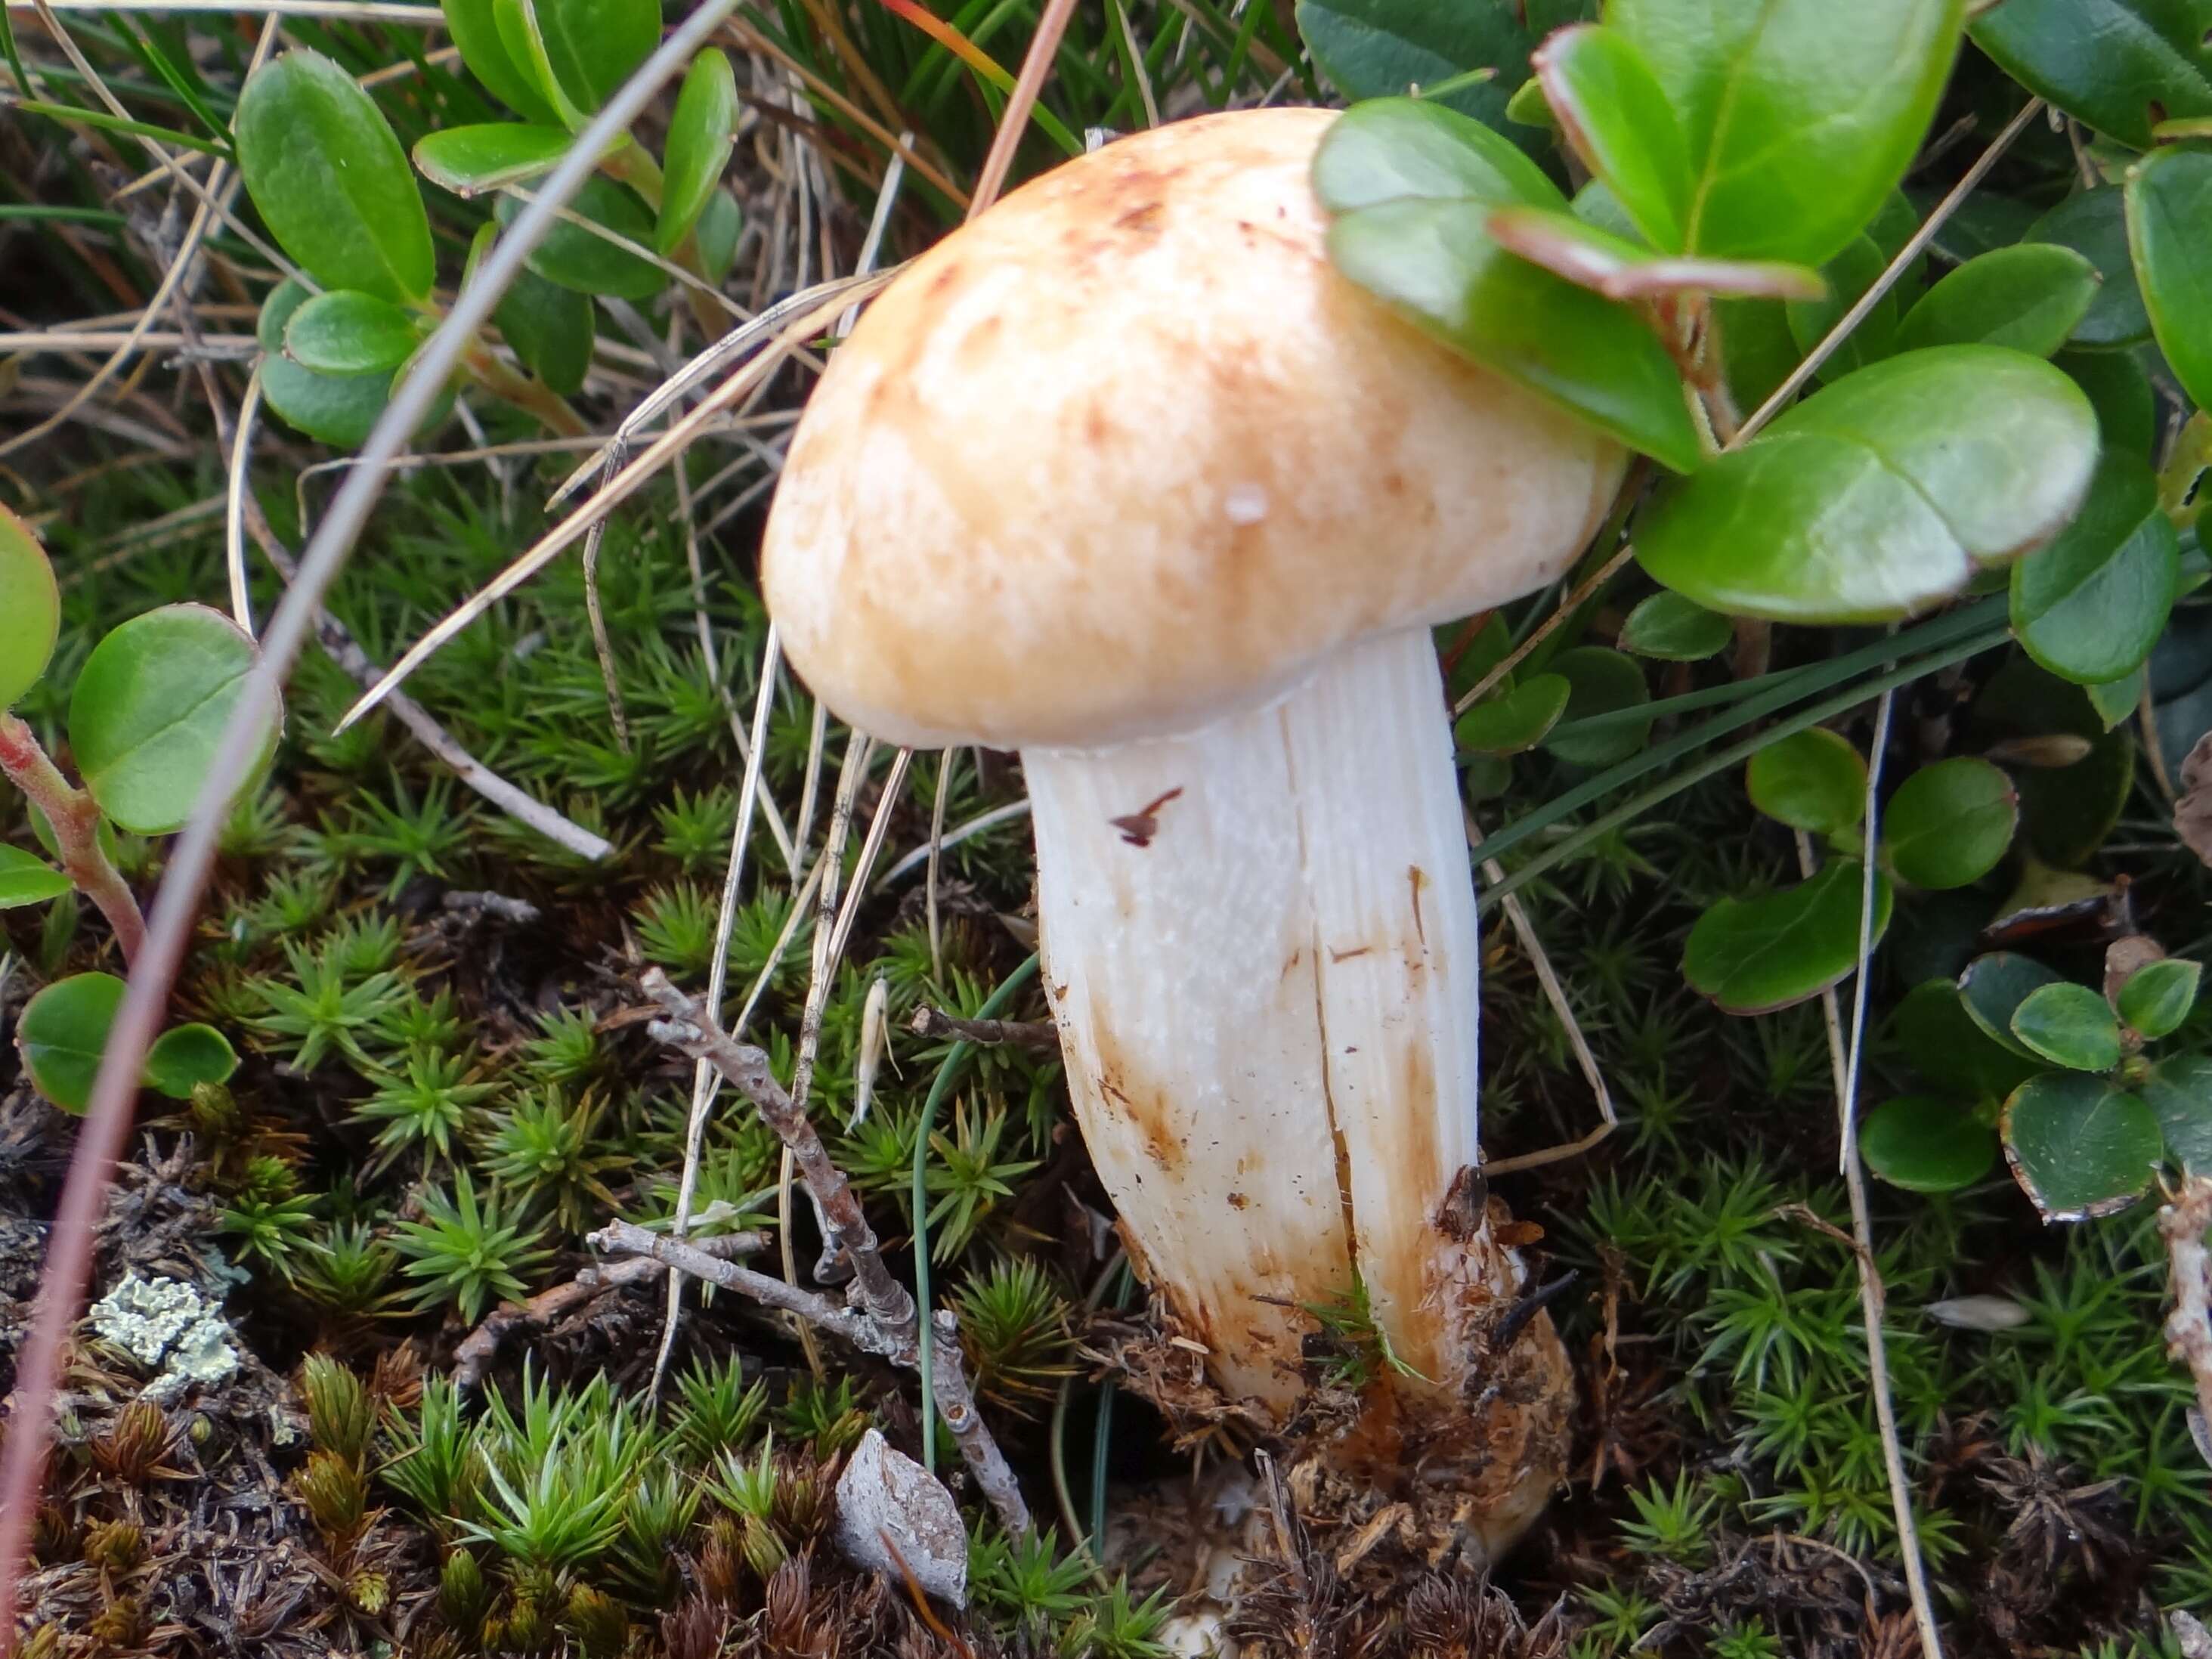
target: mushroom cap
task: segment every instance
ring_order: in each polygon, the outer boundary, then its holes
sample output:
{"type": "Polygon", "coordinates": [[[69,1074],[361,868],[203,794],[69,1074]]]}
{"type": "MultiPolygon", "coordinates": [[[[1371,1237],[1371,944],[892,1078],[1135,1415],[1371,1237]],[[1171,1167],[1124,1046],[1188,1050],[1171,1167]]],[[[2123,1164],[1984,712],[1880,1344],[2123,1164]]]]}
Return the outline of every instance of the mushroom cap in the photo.
{"type": "Polygon", "coordinates": [[[1592,535],[1625,465],[1620,448],[1597,432],[1434,342],[1333,270],[1309,172],[1333,112],[1279,108],[1199,117],[1120,140],[1030,182],[921,256],[878,297],[831,358],[790,446],[764,536],[763,586],[791,663],[840,717],[879,738],[912,746],[1097,747],[1189,729],[1280,695],[1337,648],[1367,635],[1461,617],[1538,589],[1560,574],[1592,535]]]}

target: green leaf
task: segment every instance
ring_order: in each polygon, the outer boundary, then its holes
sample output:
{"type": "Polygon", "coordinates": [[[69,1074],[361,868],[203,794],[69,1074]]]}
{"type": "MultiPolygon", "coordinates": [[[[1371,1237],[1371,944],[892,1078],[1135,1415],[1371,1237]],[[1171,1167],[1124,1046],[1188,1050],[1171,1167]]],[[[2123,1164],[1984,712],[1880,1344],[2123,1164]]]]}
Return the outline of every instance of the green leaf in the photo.
{"type": "Polygon", "coordinates": [[[2147,1187],[2165,1146],[2159,1120],[2145,1100],[2112,1087],[2100,1078],[2080,1073],[2050,1073],[2028,1080],[2007,1103],[2001,1127],[2006,1155],[2016,1180],[2047,1222],[2085,1220],[2124,1208],[2147,1187]]]}
{"type": "Polygon", "coordinates": [[[226,1082],[238,1068],[238,1056],[222,1033],[204,1024],[187,1024],[166,1030],[150,1047],[145,1066],[145,1082],[160,1093],[178,1099],[189,1099],[196,1084],[226,1082]]]}
{"type": "Polygon", "coordinates": [[[2141,705],[2146,677],[2144,669],[2141,667],[2118,680],[2085,686],[2083,691],[2107,733],[2136,714],[2141,705]]]}
{"type": "Polygon", "coordinates": [[[2027,229],[2024,241],[2066,246],[2088,258],[2102,279],[2098,292],[2071,336],[2073,344],[2086,349],[2114,349],[2139,343],[2149,337],[2150,325],[2129,247],[2123,191],[2118,185],[2101,185],[2070,195],[2027,229]]]}
{"type": "Polygon", "coordinates": [[[1901,879],[1920,889],[1937,890],[1972,884],[1996,866],[2010,845],[2019,821],[2019,799],[2009,777],[1995,764],[1976,757],[1954,757],[1920,768],[1894,793],[1881,823],[1881,843],[1889,868],[1901,879]]]}
{"type": "Polygon", "coordinates": [[[357,289],[397,303],[422,301],[431,291],[436,275],[428,220],[413,174],[394,133],[372,100],[337,63],[303,48],[286,52],[252,76],[240,97],[234,123],[240,172],[253,202],[277,242],[325,289],[357,289]]]}
{"type": "Polygon", "coordinates": [[[491,0],[440,0],[447,28],[467,67],[499,100],[529,121],[550,125],[561,125],[559,115],[537,78],[509,53],[499,31],[491,0]]]}
{"type": "MultiPolygon", "coordinates": [[[[1826,286],[1826,295],[1793,300],[1784,307],[1788,330],[1800,357],[1809,355],[1869,289],[1885,270],[1888,260],[1870,237],[1859,234],[1826,264],[1820,274],[1826,286]]],[[[1898,299],[1894,288],[1879,298],[1817,371],[1815,377],[1824,384],[1838,380],[1892,354],[1898,317],[1898,299]]]]}
{"type": "MultiPolygon", "coordinates": [[[[71,748],[86,786],[104,813],[125,830],[142,834],[170,833],[185,822],[256,657],[254,642],[225,616],[204,606],[180,604],[147,612],[112,629],[88,656],[73,690],[67,719],[71,748]]],[[[280,722],[272,719],[259,734],[256,747],[260,764],[273,753],[280,722]]]]}
{"type": "Polygon", "coordinates": [[[1335,220],[1328,234],[1330,255],[1341,273],[1395,306],[1450,344],[1680,472],[1698,466],[1702,453],[1677,372],[1656,335],[1630,310],[1544,271],[1500,248],[1484,228],[1490,209],[1483,203],[1402,200],[1354,211],[1335,220]]]}
{"type": "Polygon", "coordinates": [[[261,363],[264,399],[282,419],[306,434],[337,447],[356,450],[366,442],[375,421],[387,404],[391,373],[337,378],[313,373],[283,356],[284,336],[291,317],[312,295],[297,282],[281,283],[264,301],[256,331],[264,355],[261,363]]]}
{"type": "Polygon", "coordinates": [[[2006,0],[1978,15],[1970,30],[1977,45],[2018,82],[2094,129],[2135,149],[2148,149],[2157,120],[2212,113],[2212,46],[2200,0],[2006,0]]]}
{"type": "Polygon", "coordinates": [[[1668,489],[1644,513],[1635,538],[1642,563],[1659,582],[1716,611],[1791,622],[1837,623],[1887,619],[1926,610],[1961,589],[1978,568],[2002,564],[2051,537],[2072,516],[2087,486],[2098,451],[2094,412],[2080,389],[2049,363],[1996,347],[1954,345],[1893,357],[1826,388],[1782,415],[1763,435],[1668,489]]]}
{"type": "Polygon", "coordinates": [[[2156,480],[2143,459],[2117,450],[2102,457],[2081,513],[2050,546],[2017,562],[2010,577],[2010,615],[2014,633],[2034,661],[2054,674],[2082,684],[2100,684],[2120,679],[2142,665],[2165,626],[2179,591],[2181,552],[2174,526],[2159,506],[2156,480]]]}
{"type": "Polygon", "coordinates": [[[60,980],[43,988],[25,1005],[17,1024],[16,1041],[26,1073],[41,1095],[64,1111],[80,1115],[85,1111],[109,1030],[126,989],[123,980],[105,973],[85,973],[60,980]]]}
{"type": "Polygon", "coordinates": [[[2128,234],[2153,332],[2178,381],[2199,408],[2212,407],[2212,149],[2165,147],[2131,167],[2125,187],[2128,234]]]}
{"type": "Polygon", "coordinates": [[[1948,274],[1913,307],[1899,327],[1893,343],[1898,352],[1946,344],[1983,343],[2008,347],[2039,356],[2051,356],[2063,345],[2084,318],[2098,294],[2100,280],[2094,264],[2079,252],[2046,243],[2027,243],[1981,255],[1948,274]]]}
{"type": "Polygon", "coordinates": [[[1552,114],[1540,82],[1533,77],[1523,82],[1508,100],[1504,113],[1505,123],[1556,130],[1557,124],[1552,114]]]}
{"type": "Polygon", "coordinates": [[[36,535],[14,513],[0,506],[0,710],[4,710],[38,682],[50,661],[58,634],[59,593],[51,562],[36,535]]]}
{"type": "Polygon", "coordinates": [[[1568,703],[1572,689],[1571,682],[1561,674],[1547,673],[1535,676],[1522,684],[1486,699],[1461,717],[1455,728],[1457,747],[1472,754],[1504,757],[1533,748],[1557,722],[1568,703]]]}
{"type": "Polygon", "coordinates": [[[1826,295],[1822,275],[1801,266],[1773,262],[1736,262],[1659,254],[1596,223],[1583,208],[1593,194],[1587,191],[1571,210],[1519,205],[1494,210],[1485,227],[1501,246],[1568,281],[1614,300],[1654,298],[1683,293],[1727,294],[1777,298],[1826,295]]]}
{"type": "Polygon", "coordinates": [[[566,397],[581,389],[589,369],[595,340],[595,308],[589,296],[556,285],[525,269],[502,297],[495,314],[502,337],[520,359],[550,389],[566,397]]]}
{"type": "MultiPolygon", "coordinates": [[[[1618,651],[1591,646],[1566,650],[1551,660],[1552,675],[1565,678],[1571,688],[1566,714],[1571,721],[1634,709],[1650,701],[1642,669],[1618,651]]],[[[1647,719],[1609,725],[1595,732],[1556,731],[1546,742],[1547,751],[1568,763],[1595,769],[1610,765],[1643,747],[1652,723],[1647,719]]]]}
{"type": "MultiPolygon", "coordinates": [[[[563,96],[574,109],[586,115],[597,112],[660,43],[661,10],[654,0],[520,0],[517,9],[532,13],[560,95],[552,100],[557,108],[563,96]]],[[[501,19],[501,36],[512,55],[517,43],[503,15],[501,19]]]]}
{"type": "Polygon", "coordinates": [[[1560,191],[1524,152],[1486,126],[1437,103],[1393,96],[1358,104],[1330,124],[1311,165],[1316,198],[1333,215],[1403,200],[1423,199],[1558,206],[1560,191]]]}
{"type": "Polygon", "coordinates": [[[2015,1055],[2032,1060],[2039,1058],[2014,1036],[2011,1024],[2014,1012],[2030,994],[2045,987],[2066,982],[2035,960],[2011,952],[1996,951],[1975,958],[1960,977],[1959,987],[1963,1007],[1977,1026],[2000,1046],[2015,1055]]]}
{"type": "MultiPolygon", "coordinates": [[[[1397,96],[1486,67],[1498,72],[1486,82],[1462,82],[1437,102],[1493,127],[1503,124],[1510,92],[1527,78],[1531,36],[1515,21],[1512,7],[1489,3],[1438,4],[1436,0],[1298,0],[1296,21],[1315,65],[1351,102],[1397,96]]],[[[1531,144],[1542,143],[1541,134],[1530,133],[1531,144]]]]}
{"type": "MultiPolygon", "coordinates": [[[[579,225],[565,222],[556,222],[528,260],[529,268],[551,283],[587,295],[605,295],[635,301],[652,298],[666,284],[666,275],[651,261],[579,225]]],[[[646,249],[653,244],[652,216],[633,193],[601,176],[588,179],[568,205],[573,212],[646,249]]],[[[516,198],[501,196],[495,211],[501,227],[511,225],[525,207],[516,198]]]]}
{"type": "Polygon", "coordinates": [[[1790,329],[1786,305],[1771,300],[1714,300],[1711,312],[1720,338],[1723,341],[1729,386],[1739,409],[1747,413],[1763,404],[1797,367],[1803,355],[1790,329]]]}
{"type": "Polygon", "coordinates": [[[2063,981],[2039,988],[2027,994],[2013,1012],[2010,1023],[2014,1036],[2031,1052],[2053,1064],[2080,1072],[2106,1073],[2118,1064],[2122,1050],[2121,1034],[2112,1010],[2102,997],[2087,987],[2063,981]]]}
{"type": "Polygon", "coordinates": [[[0,909],[45,902],[69,892],[72,884],[67,875],[24,850],[0,843],[0,909]]]}
{"type": "Polygon", "coordinates": [[[2042,1068],[2038,1060],[2002,1045],[1987,1033],[1967,1012],[1958,984],[1949,979],[1935,979],[1917,985],[1899,1002],[1892,1017],[1892,1030],[1903,1052],[1923,1079],[1945,1091],[1974,1101],[2001,1100],[2042,1068]]]}
{"type": "Polygon", "coordinates": [[[2151,1067],[2137,1088],[2160,1122],[2168,1156],[2191,1175],[2212,1174],[2212,1054],[2180,1054],[2161,1060],[2151,1067]]]}
{"type": "MultiPolygon", "coordinates": [[[[1850,974],[1857,963],[1864,866],[1856,860],[1838,859],[1800,885],[1746,900],[1723,899],[1707,910],[1692,927],[1682,963],[1688,983],[1728,1012],[1749,1014],[1769,1012],[1814,997],[1850,974]]],[[[1879,942],[1887,927],[1893,902],[1890,883],[1875,872],[1871,944],[1879,942]]]]}
{"type": "Polygon", "coordinates": [[[1626,35],[1598,25],[1579,25],[1551,35],[1530,59],[1553,118],[1570,145],[1595,177],[1604,181],[1650,246],[1668,252],[1682,253],[1692,186],[1689,151],[1679,121],[1644,56],[1626,35]]]}
{"type": "Polygon", "coordinates": [[[1868,775],[1865,762],[1856,746],[1835,732],[1813,726],[1769,743],[1752,757],[1747,767],[1746,788],[1753,807],[1764,815],[1791,827],[1818,834],[1834,835],[1857,826],[1864,814],[1868,775]]]}
{"type": "Polygon", "coordinates": [[[1669,661],[1694,661],[1711,658],[1727,649],[1733,639],[1733,627],[1727,617],[1706,610],[1677,594],[1663,592],[1651,595],[1637,605],[1624,622],[1616,643],[1621,650],[1637,655],[1669,661]]]}
{"type": "Polygon", "coordinates": [[[539,14],[529,0],[492,0],[490,12],[505,52],[544,97],[558,122],[572,131],[580,131],[589,120],[589,112],[580,107],[555,70],[541,26],[539,14]]]}
{"type": "Polygon", "coordinates": [[[662,254],[671,254],[690,232],[721,177],[732,152],[739,110],[733,72],[726,55],[710,49],[696,57],[686,74],[671,122],[667,138],[662,198],[656,226],[656,246],[662,254]]]}
{"type": "Polygon", "coordinates": [[[726,190],[719,189],[710,193],[695,230],[695,244],[698,251],[701,272],[711,282],[720,283],[726,279],[734,264],[737,245],[742,227],[742,212],[735,198],[726,190]]]}
{"type": "Polygon", "coordinates": [[[2155,397],[2148,378],[2135,352],[2070,350],[2062,353],[2054,360],[2088,395],[2097,416],[2102,451],[2106,454],[2123,453],[2147,461],[2152,457],[2156,437],[2155,397]]]}
{"type": "Polygon", "coordinates": [[[574,140],[562,126],[494,123],[451,127],[428,133],[416,142],[413,152],[414,165],[431,182],[465,198],[505,185],[523,183],[553,170],[574,140]]]}
{"type": "Polygon", "coordinates": [[[2168,958],[2145,963],[2123,982],[2115,999],[2116,1012],[2130,1029],[2148,1041],[2168,1036],[2183,1024],[2195,1003],[2202,974],[2201,963],[2184,959],[2168,958]]]}
{"type": "Polygon", "coordinates": [[[1971,1186],[1987,1174],[1998,1149],[1994,1131],[1955,1102],[1929,1095],[1907,1095],[1887,1101],[1868,1114],[1860,1124],[1860,1150],[1866,1164],[1880,1178],[1903,1189],[1922,1193],[1948,1193],[1971,1186]]]}
{"type": "Polygon", "coordinates": [[[1934,114],[1960,38],[1961,0],[1610,0],[1605,18],[1641,50],[1682,125],[1692,160],[1692,191],[1685,223],[1686,250],[1718,258],[1784,260],[1817,267],[1835,255],[1867,224],[1902,178],[1934,114]]]}
{"type": "Polygon", "coordinates": [[[427,331],[421,317],[368,294],[339,289],[310,298],[292,314],[284,332],[285,354],[311,372],[339,376],[392,372],[419,346],[427,331]]]}

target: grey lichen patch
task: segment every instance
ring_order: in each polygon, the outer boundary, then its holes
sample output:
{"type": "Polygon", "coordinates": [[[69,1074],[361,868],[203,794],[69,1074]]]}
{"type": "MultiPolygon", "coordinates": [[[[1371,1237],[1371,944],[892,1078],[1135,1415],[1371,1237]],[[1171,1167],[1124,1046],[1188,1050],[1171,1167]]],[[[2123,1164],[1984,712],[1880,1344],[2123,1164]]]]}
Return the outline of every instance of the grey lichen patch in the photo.
{"type": "Polygon", "coordinates": [[[208,1385],[225,1381],[238,1370],[239,1356],[218,1305],[187,1280],[143,1276],[133,1270],[89,1310],[94,1333],[156,1374],[143,1392],[155,1400],[173,1399],[193,1384],[208,1385]]]}

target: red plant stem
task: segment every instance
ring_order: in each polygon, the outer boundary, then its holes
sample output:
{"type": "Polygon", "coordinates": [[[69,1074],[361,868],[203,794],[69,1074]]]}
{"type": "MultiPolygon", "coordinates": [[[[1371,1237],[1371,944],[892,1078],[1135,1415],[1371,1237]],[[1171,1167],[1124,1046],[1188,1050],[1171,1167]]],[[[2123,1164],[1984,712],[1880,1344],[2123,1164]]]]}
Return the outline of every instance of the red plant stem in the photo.
{"type": "Polygon", "coordinates": [[[0,770],[42,811],[53,832],[63,867],[76,888],[90,897],[107,920],[126,963],[134,963],[144,938],[145,923],[136,898],[100,844],[100,811],[89,794],[72,786],[49,758],[27,725],[16,716],[0,713],[0,770]]]}

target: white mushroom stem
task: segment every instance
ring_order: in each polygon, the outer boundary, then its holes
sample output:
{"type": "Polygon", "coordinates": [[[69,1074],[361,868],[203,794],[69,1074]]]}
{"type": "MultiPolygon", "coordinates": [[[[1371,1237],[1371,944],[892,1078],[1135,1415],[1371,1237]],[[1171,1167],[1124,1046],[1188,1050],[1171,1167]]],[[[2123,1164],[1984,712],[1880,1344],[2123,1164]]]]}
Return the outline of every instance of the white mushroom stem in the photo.
{"type": "Polygon", "coordinates": [[[1398,1358],[1443,1389],[1457,1389],[1473,1361],[1469,1314],[1518,1290],[1517,1273],[1486,1237],[1472,1243],[1438,1219],[1462,1170],[1477,1162],[1479,929],[1439,671],[1429,631],[1417,627],[1346,647],[1281,700],[1180,736],[1087,751],[1029,748],[1022,755],[1033,805],[1044,971],[1085,1139],[1142,1271],[1211,1354],[1217,1378],[1286,1416],[1302,1394],[1301,1338],[1318,1325],[1299,1305],[1340,1300],[1359,1281],[1398,1358]]]}

